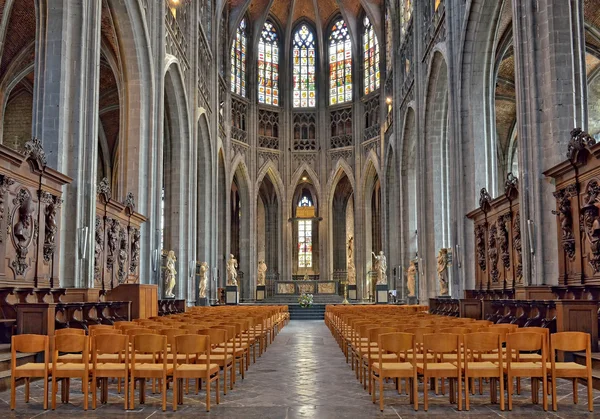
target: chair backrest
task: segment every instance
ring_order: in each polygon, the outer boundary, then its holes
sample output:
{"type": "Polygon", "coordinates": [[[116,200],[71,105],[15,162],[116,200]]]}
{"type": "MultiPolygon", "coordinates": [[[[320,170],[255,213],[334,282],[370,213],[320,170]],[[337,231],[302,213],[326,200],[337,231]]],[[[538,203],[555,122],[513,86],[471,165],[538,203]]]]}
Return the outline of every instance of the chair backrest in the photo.
{"type": "Polygon", "coordinates": [[[203,329],[198,331],[198,335],[205,335],[210,337],[210,343],[213,348],[219,345],[225,345],[225,349],[227,346],[227,341],[228,335],[227,330],[223,329],[215,328],[209,328],[207,329],[203,329]]]}
{"type": "Polygon", "coordinates": [[[89,357],[89,338],[85,335],[64,334],[62,335],[55,335],[53,342],[53,364],[57,364],[59,353],[82,353],[82,363],[87,364],[89,357]]]}
{"type": "Polygon", "coordinates": [[[369,329],[369,333],[368,337],[370,342],[378,342],[378,338],[380,334],[385,334],[397,332],[397,328],[393,327],[376,327],[369,329]]]}
{"type": "Polygon", "coordinates": [[[409,328],[405,329],[405,333],[409,333],[414,334],[415,338],[415,343],[418,347],[423,345],[423,336],[426,334],[430,334],[434,333],[434,329],[430,327],[417,327],[415,328],[409,328]]]}
{"type": "Polygon", "coordinates": [[[167,354],[167,337],[163,335],[151,334],[141,334],[133,336],[132,363],[134,363],[136,354],[150,354],[154,355],[153,359],[162,358],[166,364],[167,354]]]}
{"type": "Polygon", "coordinates": [[[124,335],[112,334],[108,340],[105,335],[97,335],[92,337],[92,343],[94,348],[94,352],[97,352],[103,354],[111,354],[120,353],[125,350],[129,348],[129,343],[128,336],[124,335]]]}
{"type": "Polygon", "coordinates": [[[554,356],[554,351],[577,352],[582,351],[591,352],[591,335],[583,332],[559,332],[551,335],[551,344],[552,356],[554,356]]]}
{"type": "Polygon", "coordinates": [[[415,339],[414,334],[398,332],[390,332],[388,333],[382,333],[378,335],[378,346],[380,350],[380,353],[385,352],[398,354],[405,353],[410,350],[414,355],[415,345],[415,339]]]}
{"type": "Polygon", "coordinates": [[[34,353],[44,352],[48,351],[49,345],[49,340],[48,336],[44,335],[28,334],[23,334],[19,335],[13,335],[11,339],[11,349],[17,352],[21,352],[34,353]]]}
{"type": "Polygon", "coordinates": [[[84,329],[66,328],[62,329],[55,330],[55,336],[66,335],[85,335],[86,333],[84,329]]]}
{"type": "Polygon", "coordinates": [[[512,334],[512,332],[519,329],[518,325],[514,324],[508,324],[505,323],[501,324],[493,324],[489,326],[490,330],[492,328],[506,328],[510,330],[512,334]]]}
{"type": "Polygon", "coordinates": [[[158,333],[154,330],[146,328],[134,328],[136,329],[132,329],[126,330],[126,334],[129,336],[133,336],[145,334],[156,334],[158,333]]]}
{"type": "Polygon", "coordinates": [[[121,335],[123,334],[122,330],[116,329],[92,329],[90,332],[90,336],[105,335],[121,335]]]}
{"type": "Polygon", "coordinates": [[[497,351],[500,362],[502,358],[502,344],[501,335],[496,333],[476,332],[475,333],[471,333],[463,335],[463,340],[465,353],[465,357],[470,359],[477,358],[477,354],[488,353],[493,351],[497,351]]]}
{"type": "MultiPolygon", "coordinates": [[[[432,352],[438,354],[444,354],[453,353],[458,351],[460,347],[460,336],[456,334],[444,333],[438,333],[434,334],[425,334],[423,337],[423,348],[424,352],[432,352]]],[[[425,359],[428,357],[424,357],[425,359]]]]}
{"type": "Polygon", "coordinates": [[[514,331],[514,333],[538,333],[544,336],[544,342],[548,350],[550,343],[549,335],[550,337],[550,331],[548,328],[536,327],[528,327],[524,328],[520,328],[514,331]]]}
{"type": "Polygon", "coordinates": [[[88,328],[89,334],[91,335],[93,330],[118,330],[113,326],[115,325],[108,325],[101,324],[97,325],[89,325],[88,328]]]}
{"type": "Polygon", "coordinates": [[[206,354],[208,359],[210,356],[210,336],[206,335],[191,334],[189,335],[180,335],[176,336],[175,341],[175,350],[178,355],[186,355],[186,356],[199,354],[206,354]]]}
{"type": "Polygon", "coordinates": [[[538,332],[520,332],[518,333],[509,333],[506,337],[507,351],[510,352],[514,351],[517,352],[525,351],[530,352],[534,351],[545,350],[544,335],[538,332]]]}

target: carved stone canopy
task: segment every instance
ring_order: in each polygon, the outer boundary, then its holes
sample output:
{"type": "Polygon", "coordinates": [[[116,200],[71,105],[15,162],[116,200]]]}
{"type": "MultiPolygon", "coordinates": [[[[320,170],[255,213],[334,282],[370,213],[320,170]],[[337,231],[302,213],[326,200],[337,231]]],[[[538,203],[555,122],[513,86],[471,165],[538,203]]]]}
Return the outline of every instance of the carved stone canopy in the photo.
{"type": "Polygon", "coordinates": [[[129,192],[126,197],[124,204],[129,214],[133,214],[135,211],[135,198],[133,193],[129,192]]]}
{"type": "Polygon", "coordinates": [[[586,160],[589,153],[587,149],[592,146],[596,144],[596,140],[586,132],[579,128],[574,128],[571,132],[571,138],[569,142],[566,156],[570,160],[572,164],[583,164],[586,160]]]}

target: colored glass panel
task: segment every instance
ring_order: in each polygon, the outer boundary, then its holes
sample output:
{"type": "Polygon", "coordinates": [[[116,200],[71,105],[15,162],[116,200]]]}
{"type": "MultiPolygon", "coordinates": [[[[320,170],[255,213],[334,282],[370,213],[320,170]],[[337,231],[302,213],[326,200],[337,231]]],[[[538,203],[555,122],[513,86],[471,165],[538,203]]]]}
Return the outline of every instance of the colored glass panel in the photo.
{"type": "Polygon", "coordinates": [[[352,100],[352,64],[351,41],[348,29],[343,19],[338,19],[331,28],[329,39],[330,92],[329,96],[331,105],[339,104],[352,100]]]}
{"type": "Polygon", "coordinates": [[[295,108],[302,107],[316,107],[316,78],[315,74],[316,64],[316,53],[315,38],[313,33],[307,25],[303,24],[294,34],[292,55],[293,61],[293,105],[295,108]]]}
{"type": "Polygon", "coordinates": [[[231,90],[232,92],[244,97],[246,96],[246,50],[247,46],[246,25],[246,19],[243,17],[236,31],[236,35],[231,48],[231,90]]]}
{"type": "Polygon", "coordinates": [[[258,46],[258,97],[259,103],[267,104],[277,106],[279,105],[279,87],[278,83],[279,77],[279,58],[278,37],[277,30],[271,21],[265,21],[258,46]]]}
{"type": "Polygon", "coordinates": [[[380,88],[380,53],[378,40],[373,26],[368,17],[365,16],[363,23],[364,30],[363,35],[364,61],[364,95],[368,94],[380,88]]]}

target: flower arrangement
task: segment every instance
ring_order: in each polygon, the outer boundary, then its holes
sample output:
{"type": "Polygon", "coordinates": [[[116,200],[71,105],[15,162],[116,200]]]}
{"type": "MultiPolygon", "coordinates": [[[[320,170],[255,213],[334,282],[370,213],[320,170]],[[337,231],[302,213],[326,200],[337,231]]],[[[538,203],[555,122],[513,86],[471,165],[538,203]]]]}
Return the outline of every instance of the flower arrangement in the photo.
{"type": "Polygon", "coordinates": [[[313,303],[313,295],[311,294],[304,293],[302,294],[301,294],[298,300],[300,307],[305,308],[311,307],[313,303]]]}

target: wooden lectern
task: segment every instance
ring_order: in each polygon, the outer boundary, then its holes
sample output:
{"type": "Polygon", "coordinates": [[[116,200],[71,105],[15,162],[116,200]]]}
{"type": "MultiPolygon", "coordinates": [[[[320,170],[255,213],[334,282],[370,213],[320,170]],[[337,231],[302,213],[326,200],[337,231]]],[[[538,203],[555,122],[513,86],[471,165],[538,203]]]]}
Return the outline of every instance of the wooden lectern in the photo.
{"type": "Polygon", "coordinates": [[[146,319],[154,316],[158,316],[158,285],[134,284],[122,284],[107,292],[106,301],[131,301],[131,319],[146,319]]]}

